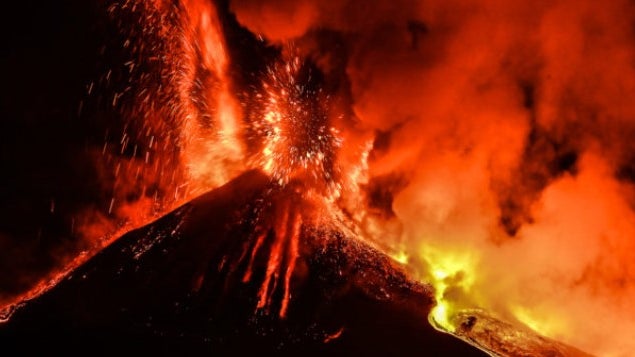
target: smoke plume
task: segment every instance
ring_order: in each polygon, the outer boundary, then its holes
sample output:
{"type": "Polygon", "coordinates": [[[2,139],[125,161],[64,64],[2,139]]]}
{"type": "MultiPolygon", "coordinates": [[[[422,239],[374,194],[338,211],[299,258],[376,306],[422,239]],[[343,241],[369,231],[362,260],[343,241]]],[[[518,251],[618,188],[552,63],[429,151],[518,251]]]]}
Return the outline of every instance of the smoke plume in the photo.
{"type": "Polygon", "coordinates": [[[367,203],[383,212],[383,218],[400,223],[399,238],[415,269],[429,270],[442,259],[457,259],[455,299],[461,304],[482,306],[598,355],[624,355],[635,349],[630,333],[635,329],[635,310],[629,302],[635,297],[635,260],[632,253],[635,242],[633,139],[635,132],[635,35],[633,28],[635,9],[630,1],[605,3],[570,1],[515,3],[504,1],[269,1],[237,0],[229,3],[239,22],[272,43],[296,43],[327,72],[342,64],[349,82],[355,132],[343,145],[342,151],[356,150],[354,137],[375,137],[368,164],[367,203]]]}

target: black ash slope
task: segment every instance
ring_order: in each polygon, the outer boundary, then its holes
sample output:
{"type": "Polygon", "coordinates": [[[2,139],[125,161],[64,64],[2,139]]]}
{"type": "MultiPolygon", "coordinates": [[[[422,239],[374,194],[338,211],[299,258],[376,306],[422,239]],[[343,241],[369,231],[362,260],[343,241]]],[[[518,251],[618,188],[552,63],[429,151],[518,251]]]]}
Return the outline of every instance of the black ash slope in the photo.
{"type": "Polygon", "coordinates": [[[7,323],[0,324],[0,347],[20,355],[38,354],[95,355],[118,353],[142,353],[146,355],[236,355],[257,353],[267,355],[352,355],[483,356],[482,352],[451,336],[437,332],[428,324],[426,316],[432,304],[432,294],[428,287],[413,282],[391,264],[387,257],[338,231],[323,227],[303,228],[297,264],[291,285],[291,298],[286,319],[279,318],[277,313],[282,295],[278,287],[268,314],[263,311],[256,311],[257,293],[264,276],[268,240],[253,265],[253,278],[247,284],[242,280],[249,259],[238,260],[252,243],[255,215],[261,205],[271,205],[272,194],[279,198],[288,193],[276,191],[263,174],[252,171],[178,209],[149,225],[125,235],[81,266],[49,291],[18,309],[7,323]]]}

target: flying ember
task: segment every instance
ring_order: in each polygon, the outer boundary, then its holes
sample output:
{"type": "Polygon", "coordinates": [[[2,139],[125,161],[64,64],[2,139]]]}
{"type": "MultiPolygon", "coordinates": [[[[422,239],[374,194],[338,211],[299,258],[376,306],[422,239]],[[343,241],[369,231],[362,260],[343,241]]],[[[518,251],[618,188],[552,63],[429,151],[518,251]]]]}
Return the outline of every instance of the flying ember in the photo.
{"type": "Polygon", "coordinates": [[[262,84],[255,94],[257,110],[250,110],[247,121],[255,140],[262,140],[260,152],[256,157],[258,165],[284,185],[294,178],[311,181],[310,187],[316,188],[322,186],[332,189],[336,182],[338,174],[335,167],[336,151],[341,145],[342,140],[338,135],[337,129],[331,125],[329,106],[329,97],[320,86],[320,75],[310,63],[294,54],[292,49],[287,49],[292,54],[286,54],[284,59],[267,68],[262,84]]]}

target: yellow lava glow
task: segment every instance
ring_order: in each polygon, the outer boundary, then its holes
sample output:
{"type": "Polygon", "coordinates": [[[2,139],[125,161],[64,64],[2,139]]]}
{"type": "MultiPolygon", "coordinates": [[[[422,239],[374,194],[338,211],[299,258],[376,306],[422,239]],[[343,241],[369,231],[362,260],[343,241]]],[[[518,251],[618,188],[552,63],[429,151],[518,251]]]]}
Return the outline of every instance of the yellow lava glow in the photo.
{"type": "Polygon", "coordinates": [[[409,259],[409,255],[405,251],[401,250],[402,251],[399,251],[390,255],[391,258],[397,262],[403,265],[409,264],[408,263],[409,259]]]}
{"type": "Polygon", "coordinates": [[[522,306],[511,307],[511,311],[518,320],[531,329],[545,336],[556,338],[562,335],[567,329],[566,324],[553,313],[547,314],[542,314],[538,311],[534,311],[522,306]]]}
{"type": "Polygon", "coordinates": [[[426,246],[421,249],[421,257],[427,264],[429,268],[427,280],[432,283],[435,289],[435,295],[436,305],[432,310],[430,314],[430,318],[435,326],[449,332],[454,332],[456,327],[451,324],[451,317],[456,313],[458,308],[465,305],[465,301],[460,301],[460,299],[466,297],[466,293],[470,290],[474,283],[475,271],[475,256],[469,252],[463,251],[448,251],[431,246],[426,246]]]}

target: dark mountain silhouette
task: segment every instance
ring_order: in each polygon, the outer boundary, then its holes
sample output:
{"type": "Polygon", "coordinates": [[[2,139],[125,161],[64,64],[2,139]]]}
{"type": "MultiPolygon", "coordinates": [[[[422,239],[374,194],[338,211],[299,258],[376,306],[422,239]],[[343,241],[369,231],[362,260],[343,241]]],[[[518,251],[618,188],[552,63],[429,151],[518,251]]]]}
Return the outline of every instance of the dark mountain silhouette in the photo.
{"type": "Polygon", "coordinates": [[[34,354],[96,355],[139,353],[145,355],[352,355],[483,356],[483,352],[452,336],[438,332],[428,324],[427,316],[433,304],[431,288],[411,280],[386,256],[356,238],[334,218],[321,218],[303,221],[299,236],[298,254],[290,281],[288,309],[283,319],[279,315],[283,294],[282,275],[273,276],[269,305],[257,310],[259,291],[265,277],[276,229],[273,223],[280,206],[290,207],[298,214],[306,214],[302,192],[291,185],[281,188],[259,171],[251,171],[175,210],[149,225],[126,234],[83,264],[47,292],[18,308],[7,322],[0,325],[0,347],[17,355],[34,354]],[[271,228],[258,249],[254,250],[256,231],[266,229],[271,228]],[[251,279],[245,279],[246,271],[251,271],[251,279]]]}

